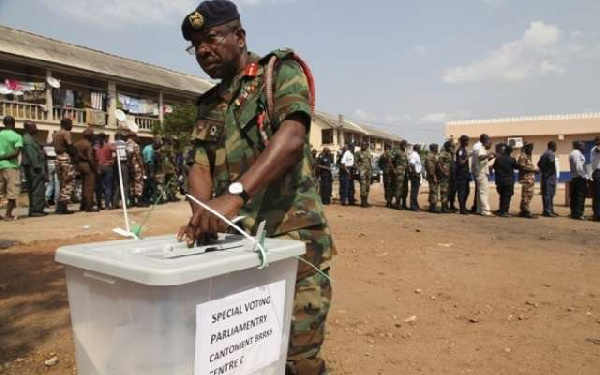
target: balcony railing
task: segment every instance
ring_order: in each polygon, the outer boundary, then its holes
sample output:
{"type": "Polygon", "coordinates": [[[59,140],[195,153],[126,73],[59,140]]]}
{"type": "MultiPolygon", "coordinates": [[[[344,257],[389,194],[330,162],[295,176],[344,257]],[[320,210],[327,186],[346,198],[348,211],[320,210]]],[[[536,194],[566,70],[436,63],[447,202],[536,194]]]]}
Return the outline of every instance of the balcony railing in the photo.
{"type": "Polygon", "coordinates": [[[152,129],[160,124],[160,120],[156,118],[146,117],[136,116],[135,119],[136,124],[139,126],[140,130],[149,131],[153,130],[152,129]]]}
{"type": "Polygon", "coordinates": [[[47,114],[43,106],[36,104],[4,101],[0,101],[0,117],[11,116],[18,120],[22,120],[45,121],[47,118],[47,114]]]}
{"type": "Polygon", "coordinates": [[[85,109],[74,108],[68,107],[54,107],[53,112],[53,117],[54,121],[59,121],[64,118],[71,118],[74,124],[82,125],[86,125],[86,116],[85,109]]]}

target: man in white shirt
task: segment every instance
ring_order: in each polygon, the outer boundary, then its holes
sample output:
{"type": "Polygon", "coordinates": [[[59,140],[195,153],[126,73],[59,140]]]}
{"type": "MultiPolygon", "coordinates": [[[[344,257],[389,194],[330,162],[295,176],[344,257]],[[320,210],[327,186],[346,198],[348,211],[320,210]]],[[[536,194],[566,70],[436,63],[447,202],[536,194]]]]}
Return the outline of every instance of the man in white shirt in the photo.
{"type": "Polygon", "coordinates": [[[491,138],[486,134],[481,134],[480,141],[482,146],[478,151],[474,151],[474,159],[476,159],[476,167],[474,171],[474,174],[476,178],[477,186],[476,190],[477,204],[477,213],[483,216],[492,216],[489,201],[489,162],[495,158],[494,152],[490,152],[492,144],[491,138]]]}
{"type": "Polygon", "coordinates": [[[342,189],[341,204],[342,206],[355,204],[354,193],[354,182],[353,178],[354,160],[354,146],[351,144],[347,146],[344,146],[344,150],[342,154],[342,158],[340,162],[340,181],[342,185],[342,189]]]}
{"type": "Polygon", "coordinates": [[[594,183],[593,207],[594,213],[594,221],[600,221],[600,136],[595,138],[595,147],[592,148],[591,152],[590,157],[592,172],[592,176],[594,183]]]}
{"type": "MultiPolygon", "coordinates": [[[[474,144],[471,154],[471,160],[470,164],[471,168],[471,174],[475,184],[475,191],[473,203],[471,210],[471,213],[475,213],[479,212],[478,203],[479,200],[478,195],[478,190],[479,192],[478,186],[477,177],[479,173],[479,166],[478,153],[483,147],[480,139],[480,141],[474,144]]],[[[481,135],[480,138],[481,139],[481,135]]]]}
{"type": "Polygon", "coordinates": [[[584,220],[585,195],[586,191],[586,184],[588,177],[585,168],[585,158],[583,154],[585,143],[576,140],[573,144],[573,149],[569,156],[571,181],[570,184],[570,200],[571,218],[578,220],[584,220]]]}
{"type": "Polygon", "coordinates": [[[421,181],[422,164],[420,155],[421,147],[419,144],[413,145],[413,150],[409,157],[409,176],[411,183],[411,202],[410,209],[413,211],[420,211],[420,206],[418,200],[421,181]]]}

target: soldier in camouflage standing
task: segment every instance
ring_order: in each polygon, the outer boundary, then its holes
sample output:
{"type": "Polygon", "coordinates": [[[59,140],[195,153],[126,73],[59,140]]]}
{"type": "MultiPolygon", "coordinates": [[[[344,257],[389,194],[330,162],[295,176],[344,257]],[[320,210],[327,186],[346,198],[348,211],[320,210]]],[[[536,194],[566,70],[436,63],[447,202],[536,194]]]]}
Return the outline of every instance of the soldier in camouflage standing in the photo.
{"type": "Polygon", "coordinates": [[[407,144],[405,140],[402,140],[397,148],[392,152],[392,161],[394,172],[394,185],[393,183],[394,190],[393,195],[396,201],[394,207],[399,210],[406,210],[406,194],[408,182],[408,175],[407,171],[408,167],[408,158],[406,152],[406,148],[407,144]]]}
{"type": "Polygon", "coordinates": [[[60,123],[60,130],[54,134],[53,139],[54,148],[57,155],[56,162],[60,187],[60,193],[55,212],[58,214],[74,214],[68,208],[75,186],[75,169],[74,164],[75,150],[71,136],[71,130],[73,126],[72,120],[68,118],[63,118],[60,123]]]}
{"type": "Polygon", "coordinates": [[[130,183],[130,194],[129,194],[132,207],[145,207],[149,206],[144,202],[143,196],[144,188],[145,171],[143,158],[140,146],[137,142],[137,135],[132,132],[128,134],[128,138],[126,143],[126,147],[128,155],[128,167],[130,183]]]}
{"type": "Polygon", "coordinates": [[[176,202],[180,200],[177,197],[178,184],[177,177],[178,176],[177,165],[175,159],[175,153],[173,147],[173,140],[171,136],[164,136],[164,145],[160,151],[162,165],[164,176],[165,191],[167,202],[176,202]]]}
{"type": "Polygon", "coordinates": [[[453,158],[453,145],[451,141],[446,141],[443,147],[444,149],[439,153],[437,167],[437,173],[439,184],[439,191],[441,203],[441,213],[450,213],[451,211],[449,206],[450,192],[450,186],[452,174],[453,158]]]}
{"type": "Polygon", "coordinates": [[[366,142],[362,142],[360,151],[356,153],[355,158],[355,164],[358,171],[360,185],[360,189],[361,207],[366,208],[371,207],[368,201],[372,176],[372,159],[371,154],[368,149],[369,145],[366,142]]]}
{"type": "Polygon", "coordinates": [[[530,206],[533,198],[536,174],[540,172],[535,166],[532,161],[533,143],[526,142],[518,159],[519,175],[519,180],[522,189],[520,211],[519,217],[534,219],[530,206]]]}
{"type": "MultiPolygon", "coordinates": [[[[259,223],[265,220],[267,237],[300,240],[306,244],[305,260],[313,264],[319,271],[303,263],[299,263],[285,375],[327,375],[326,363],[320,356],[332,292],[329,277],[330,262],[335,250],[321,201],[318,197],[312,172],[308,133],[314,108],[314,93],[312,76],[304,63],[290,50],[276,50],[262,58],[247,50],[246,37],[236,5],[228,0],[203,1],[183,22],[182,32],[202,69],[212,78],[222,80],[198,100],[197,119],[192,137],[195,141],[195,160],[190,170],[189,193],[224,215],[230,220],[239,215],[246,217],[240,223],[244,230],[255,235],[259,223]],[[272,90],[264,91],[265,81],[273,83],[272,90]]],[[[223,232],[229,225],[193,203],[193,215],[188,224],[180,229],[178,238],[191,246],[209,241],[219,231],[223,232]]]]}
{"type": "Polygon", "coordinates": [[[439,146],[436,144],[430,144],[429,148],[429,152],[425,160],[425,169],[429,186],[429,202],[430,206],[429,211],[433,213],[441,213],[437,208],[437,203],[439,199],[440,188],[440,184],[438,172],[438,154],[439,146]]]}
{"type": "Polygon", "coordinates": [[[391,208],[394,195],[394,170],[392,161],[391,146],[387,144],[384,147],[384,153],[380,156],[378,161],[378,165],[381,170],[383,174],[383,178],[384,194],[386,202],[386,207],[391,208]]]}

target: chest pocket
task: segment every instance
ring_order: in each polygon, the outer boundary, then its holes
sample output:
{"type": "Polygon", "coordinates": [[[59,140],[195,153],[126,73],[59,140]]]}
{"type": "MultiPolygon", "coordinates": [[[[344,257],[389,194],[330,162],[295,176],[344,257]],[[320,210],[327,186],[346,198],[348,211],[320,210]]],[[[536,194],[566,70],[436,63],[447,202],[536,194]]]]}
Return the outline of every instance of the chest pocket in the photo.
{"type": "Polygon", "coordinates": [[[197,117],[194,129],[193,136],[194,140],[209,142],[217,142],[225,131],[225,117],[226,105],[220,104],[215,106],[209,107],[201,106],[198,108],[197,117]]]}
{"type": "Polygon", "coordinates": [[[249,144],[251,148],[258,152],[262,152],[268,145],[268,140],[272,134],[265,108],[265,103],[260,94],[260,89],[256,94],[249,96],[247,100],[235,111],[236,122],[240,124],[241,133],[241,137],[249,144]]]}

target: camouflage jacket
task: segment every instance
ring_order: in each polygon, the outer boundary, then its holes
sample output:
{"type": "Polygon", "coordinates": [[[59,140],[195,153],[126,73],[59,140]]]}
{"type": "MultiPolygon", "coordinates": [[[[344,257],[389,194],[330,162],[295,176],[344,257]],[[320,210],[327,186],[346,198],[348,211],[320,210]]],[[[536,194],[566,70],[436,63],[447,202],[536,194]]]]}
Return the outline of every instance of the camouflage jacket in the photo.
{"type": "Polygon", "coordinates": [[[364,151],[358,151],[355,155],[355,165],[358,170],[360,174],[372,174],[372,162],[371,153],[367,150],[364,151]]]}
{"type": "Polygon", "coordinates": [[[143,163],[143,159],[140,147],[133,139],[128,139],[126,143],[126,148],[128,155],[128,161],[131,166],[137,166],[143,168],[144,164],[143,163]]]}
{"type": "Polygon", "coordinates": [[[161,172],[165,174],[171,174],[176,173],[175,154],[171,145],[165,143],[158,152],[160,161],[161,172]]]}
{"type": "Polygon", "coordinates": [[[390,174],[394,173],[394,167],[392,161],[392,156],[391,152],[386,150],[380,157],[378,161],[379,168],[381,169],[383,173],[387,175],[390,174]]]}
{"type": "Polygon", "coordinates": [[[394,167],[396,173],[400,175],[406,173],[408,166],[409,162],[408,161],[408,157],[405,151],[404,151],[399,148],[397,148],[393,150],[392,155],[392,159],[394,167]]]}
{"type": "Polygon", "coordinates": [[[427,179],[431,181],[432,180],[437,177],[437,170],[438,156],[430,152],[427,156],[425,160],[425,168],[427,179]]]}
{"type": "Polygon", "coordinates": [[[438,154],[438,159],[436,168],[437,170],[437,175],[440,180],[449,180],[451,176],[452,168],[453,164],[453,159],[452,154],[444,150],[438,154]]]}
{"type": "MultiPolygon", "coordinates": [[[[228,186],[248,171],[268,145],[268,140],[277,131],[280,124],[292,113],[301,113],[310,119],[312,115],[308,82],[299,63],[289,58],[293,52],[289,50],[278,50],[261,59],[256,54],[250,53],[248,65],[240,74],[228,82],[221,82],[199,98],[197,113],[197,120],[192,137],[195,141],[195,163],[210,167],[212,178],[213,193],[218,196],[226,193],[228,186]],[[269,118],[264,87],[266,64],[274,53],[280,60],[274,72],[274,118],[269,118]]],[[[297,230],[327,224],[321,202],[317,195],[311,160],[311,152],[307,134],[302,159],[283,176],[268,187],[254,196],[242,209],[240,214],[248,217],[241,222],[244,228],[254,233],[260,221],[265,220],[268,237],[278,236],[297,230]]]]}
{"type": "Polygon", "coordinates": [[[527,155],[526,153],[522,152],[518,158],[519,174],[519,181],[522,183],[531,183],[529,184],[535,183],[535,176],[537,170],[532,161],[532,157],[527,155]]]}

